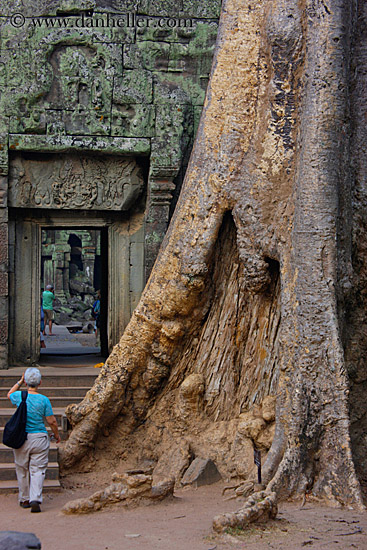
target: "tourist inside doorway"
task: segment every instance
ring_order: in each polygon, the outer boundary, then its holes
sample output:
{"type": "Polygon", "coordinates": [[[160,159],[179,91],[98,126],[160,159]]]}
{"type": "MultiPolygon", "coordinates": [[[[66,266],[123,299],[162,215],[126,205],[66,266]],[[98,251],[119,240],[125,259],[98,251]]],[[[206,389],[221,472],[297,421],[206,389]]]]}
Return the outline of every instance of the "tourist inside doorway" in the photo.
{"type": "Polygon", "coordinates": [[[44,314],[44,328],[43,335],[46,335],[46,324],[49,328],[49,335],[51,336],[53,335],[52,330],[53,316],[54,314],[53,309],[53,305],[55,298],[54,291],[53,293],[54,288],[53,285],[48,284],[46,288],[42,295],[42,307],[44,314]]]}

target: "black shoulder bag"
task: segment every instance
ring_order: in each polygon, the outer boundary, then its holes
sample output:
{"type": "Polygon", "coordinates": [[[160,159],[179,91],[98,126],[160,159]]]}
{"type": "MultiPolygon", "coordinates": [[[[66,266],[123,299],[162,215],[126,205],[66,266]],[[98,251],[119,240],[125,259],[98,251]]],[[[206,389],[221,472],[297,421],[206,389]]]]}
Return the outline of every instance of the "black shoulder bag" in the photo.
{"type": "Polygon", "coordinates": [[[23,445],[27,438],[26,428],[27,412],[27,407],[26,400],[29,392],[22,390],[22,400],[17,409],[11,418],[6,424],[4,428],[3,437],[3,444],[7,446],[15,449],[19,449],[23,445]]]}

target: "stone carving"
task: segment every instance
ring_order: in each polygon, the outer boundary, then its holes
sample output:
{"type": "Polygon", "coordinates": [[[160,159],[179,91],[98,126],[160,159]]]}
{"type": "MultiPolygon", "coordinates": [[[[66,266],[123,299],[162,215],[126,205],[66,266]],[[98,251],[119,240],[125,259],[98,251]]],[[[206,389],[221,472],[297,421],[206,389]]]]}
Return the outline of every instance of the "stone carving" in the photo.
{"type": "Polygon", "coordinates": [[[139,167],[133,159],[123,159],[116,157],[93,158],[87,155],[48,155],[44,157],[24,158],[20,154],[11,160],[11,166],[9,182],[9,205],[13,207],[71,209],[106,210],[128,210],[139,197],[144,187],[144,182],[139,167]]]}

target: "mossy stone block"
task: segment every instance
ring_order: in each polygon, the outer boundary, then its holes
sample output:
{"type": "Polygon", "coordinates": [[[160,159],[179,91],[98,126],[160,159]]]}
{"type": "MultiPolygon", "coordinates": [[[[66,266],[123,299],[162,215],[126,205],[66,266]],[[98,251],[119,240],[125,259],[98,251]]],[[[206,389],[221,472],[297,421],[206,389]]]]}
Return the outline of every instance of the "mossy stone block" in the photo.
{"type": "Polygon", "coordinates": [[[152,74],[149,70],[125,70],[122,77],[116,77],[114,81],[113,98],[113,102],[116,104],[152,103],[153,97],[153,81],[152,74]]]}
{"type": "Polygon", "coordinates": [[[110,135],[110,113],[105,111],[104,112],[88,110],[77,110],[72,112],[64,112],[64,120],[66,132],[71,135],[110,135]]]}
{"type": "Polygon", "coordinates": [[[174,17],[183,9],[183,5],[186,0],[149,0],[149,15],[156,15],[161,17],[165,17],[170,16],[174,17]]]}
{"type": "Polygon", "coordinates": [[[153,105],[137,104],[125,104],[123,105],[115,105],[112,109],[112,115],[111,134],[114,136],[139,137],[150,137],[154,136],[155,122],[155,110],[153,105]]]}
{"type": "Polygon", "coordinates": [[[183,5],[179,12],[180,16],[188,16],[200,18],[211,18],[215,19],[219,18],[221,9],[221,0],[183,0],[183,5]]]}
{"type": "Polygon", "coordinates": [[[140,68],[152,70],[166,70],[168,67],[170,45],[163,42],[143,41],[145,42],[139,42],[135,44],[127,44],[124,46],[123,57],[123,62],[124,68],[131,69],[135,69],[140,68]]]}
{"type": "Polygon", "coordinates": [[[189,93],[182,88],[182,82],[178,81],[171,73],[166,73],[154,72],[153,75],[154,97],[155,104],[165,104],[169,103],[178,104],[191,103],[192,99],[189,93]]]}
{"type": "Polygon", "coordinates": [[[174,103],[189,103],[195,105],[203,105],[206,89],[207,81],[207,77],[202,77],[198,75],[193,75],[190,79],[184,74],[172,72],[164,72],[154,71],[153,75],[154,97],[155,104],[174,103]]]}

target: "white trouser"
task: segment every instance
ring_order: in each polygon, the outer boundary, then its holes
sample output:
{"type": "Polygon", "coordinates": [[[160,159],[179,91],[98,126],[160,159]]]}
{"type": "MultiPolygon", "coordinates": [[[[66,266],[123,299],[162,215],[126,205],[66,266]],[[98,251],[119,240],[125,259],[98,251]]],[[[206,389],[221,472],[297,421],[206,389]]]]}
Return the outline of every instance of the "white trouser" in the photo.
{"type": "Polygon", "coordinates": [[[28,500],[42,502],[42,492],[45,475],[48,463],[48,455],[50,444],[49,436],[45,433],[28,433],[26,442],[18,449],[13,449],[17,477],[19,490],[19,494],[18,498],[20,502],[28,500]]]}

